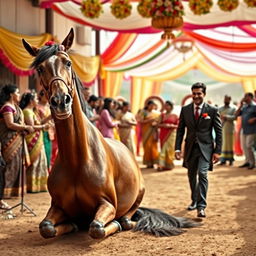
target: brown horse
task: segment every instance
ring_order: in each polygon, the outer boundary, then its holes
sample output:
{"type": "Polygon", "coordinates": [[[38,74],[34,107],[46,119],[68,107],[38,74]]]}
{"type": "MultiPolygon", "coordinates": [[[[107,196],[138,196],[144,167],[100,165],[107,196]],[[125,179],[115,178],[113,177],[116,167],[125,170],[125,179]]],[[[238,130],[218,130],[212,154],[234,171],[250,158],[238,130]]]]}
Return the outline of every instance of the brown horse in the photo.
{"type": "Polygon", "coordinates": [[[49,44],[39,49],[32,46],[23,39],[23,45],[30,54],[35,57],[32,67],[37,70],[38,76],[48,98],[55,123],[59,150],[58,155],[48,179],[48,189],[52,199],[50,208],[46,216],[39,226],[42,237],[49,238],[77,230],[79,226],[89,225],[89,234],[94,238],[103,238],[118,231],[131,229],[136,225],[135,229],[158,235],[173,235],[183,232],[178,228],[195,226],[196,224],[188,221],[183,218],[176,218],[156,210],[142,208],[138,208],[143,198],[145,189],[142,175],[135,158],[123,144],[117,141],[103,138],[99,131],[88,120],[82,110],[82,104],[79,81],[72,69],[72,64],[66,51],[71,47],[74,36],[73,28],[61,45],[49,44]]]}

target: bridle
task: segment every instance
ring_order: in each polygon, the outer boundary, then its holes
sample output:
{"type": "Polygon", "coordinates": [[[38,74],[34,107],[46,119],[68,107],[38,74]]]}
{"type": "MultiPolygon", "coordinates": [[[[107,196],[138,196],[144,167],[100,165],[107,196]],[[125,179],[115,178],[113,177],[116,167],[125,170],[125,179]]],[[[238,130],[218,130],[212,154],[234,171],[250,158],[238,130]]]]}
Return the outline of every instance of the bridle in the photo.
{"type": "MultiPolygon", "coordinates": [[[[65,80],[62,77],[58,76],[53,76],[49,82],[48,85],[45,85],[41,76],[40,74],[40,83],[42,86],[45,92],[46,97],[47,95],[48,100],[50,100],[50,95],[52,95],[52,89],[51,91],[52,85],[55,81],[59,81],[63,82],[67,89],[70,96],[73,97],[74,83],[74,72],[71,70],[72,77],[71,82],[72,80],[71,84],[67,84],[65,80]],[[46,89],[47,88],[49,89],[46,89]]],[[[67,53],[63,51],[61,51],[57,52],[66,55],[69,59],[69,57],[67,53]]]]}

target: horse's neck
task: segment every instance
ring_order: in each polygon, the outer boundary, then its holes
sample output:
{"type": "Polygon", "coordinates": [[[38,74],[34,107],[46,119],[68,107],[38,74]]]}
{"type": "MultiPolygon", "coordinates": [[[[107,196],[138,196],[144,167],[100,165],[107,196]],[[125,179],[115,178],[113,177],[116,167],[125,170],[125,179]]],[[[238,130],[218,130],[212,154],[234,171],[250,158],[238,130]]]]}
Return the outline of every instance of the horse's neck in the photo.
{"type": "Polygon", "coordinates": [[[88,139],[89,120],[85,116],[82,110],[77,94],[76,93],[73,100],[72,111],[72,115],[68,119],[60,121],[58,120],[55,122],[57,135],[59,155],[61,160],[65,161],[73,162],[78,164],[81,159],[86,161],[90,158],[89,137],[88,139]]]}

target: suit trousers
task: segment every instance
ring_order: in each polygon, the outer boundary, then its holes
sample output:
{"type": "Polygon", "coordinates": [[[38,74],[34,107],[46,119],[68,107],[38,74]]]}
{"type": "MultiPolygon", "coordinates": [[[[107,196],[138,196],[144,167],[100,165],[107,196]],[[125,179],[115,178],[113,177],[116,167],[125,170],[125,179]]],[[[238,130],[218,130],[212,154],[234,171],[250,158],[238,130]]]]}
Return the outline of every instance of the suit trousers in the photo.
{"type": "Polygon", "coordinates": [[[198,144],[196,143],[193,147],[191,154],[187,163],[188,171],[188,176],[191,192],[191,198],[192,202],[196,203],[198,209],[205,209],[207,205],[206,201],[208,186],[208,172],[210,165],[210,163],[206,160],[202,154],[202,153],[198,144]]]}
{"type": "Polygon", "coordinates": [[[255,162],[254,149],[256,134],[243,134],[242,137],[242,143],[245,156],[245,161],[247,164],[248,162],[250,166],[255,166],[255,162]]]}

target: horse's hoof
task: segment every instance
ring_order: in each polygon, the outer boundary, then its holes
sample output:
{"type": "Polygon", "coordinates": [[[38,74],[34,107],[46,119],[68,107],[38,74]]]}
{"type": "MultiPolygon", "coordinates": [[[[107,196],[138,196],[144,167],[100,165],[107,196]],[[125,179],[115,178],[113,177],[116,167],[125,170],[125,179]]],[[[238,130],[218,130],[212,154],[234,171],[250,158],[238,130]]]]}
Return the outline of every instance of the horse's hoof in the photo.
{"type": "Polygon", "coordinates": [[[133,227],[132,221],[127,217],[125,216],[123,217],[121,217],[118,221],[120,224],[123,230],[131,230],[133,227]]]}
{"type": "Polygon", "coordinates": [[[93,238],[98,239],[104,238],[105,236],[105,230],[103,224],[101,222],[94,220],[90,225],[89,231],[89,235],[93,238]]]}
{"type": "Polygon", "coordinates": [[[51,221],[47,220],[45,220],[41,222],[39,226],[39,230],[42,237],[46,238],[50,238],[55,237],[56,233],[56,231],[54,227],[54,226],[51,221]]]}

